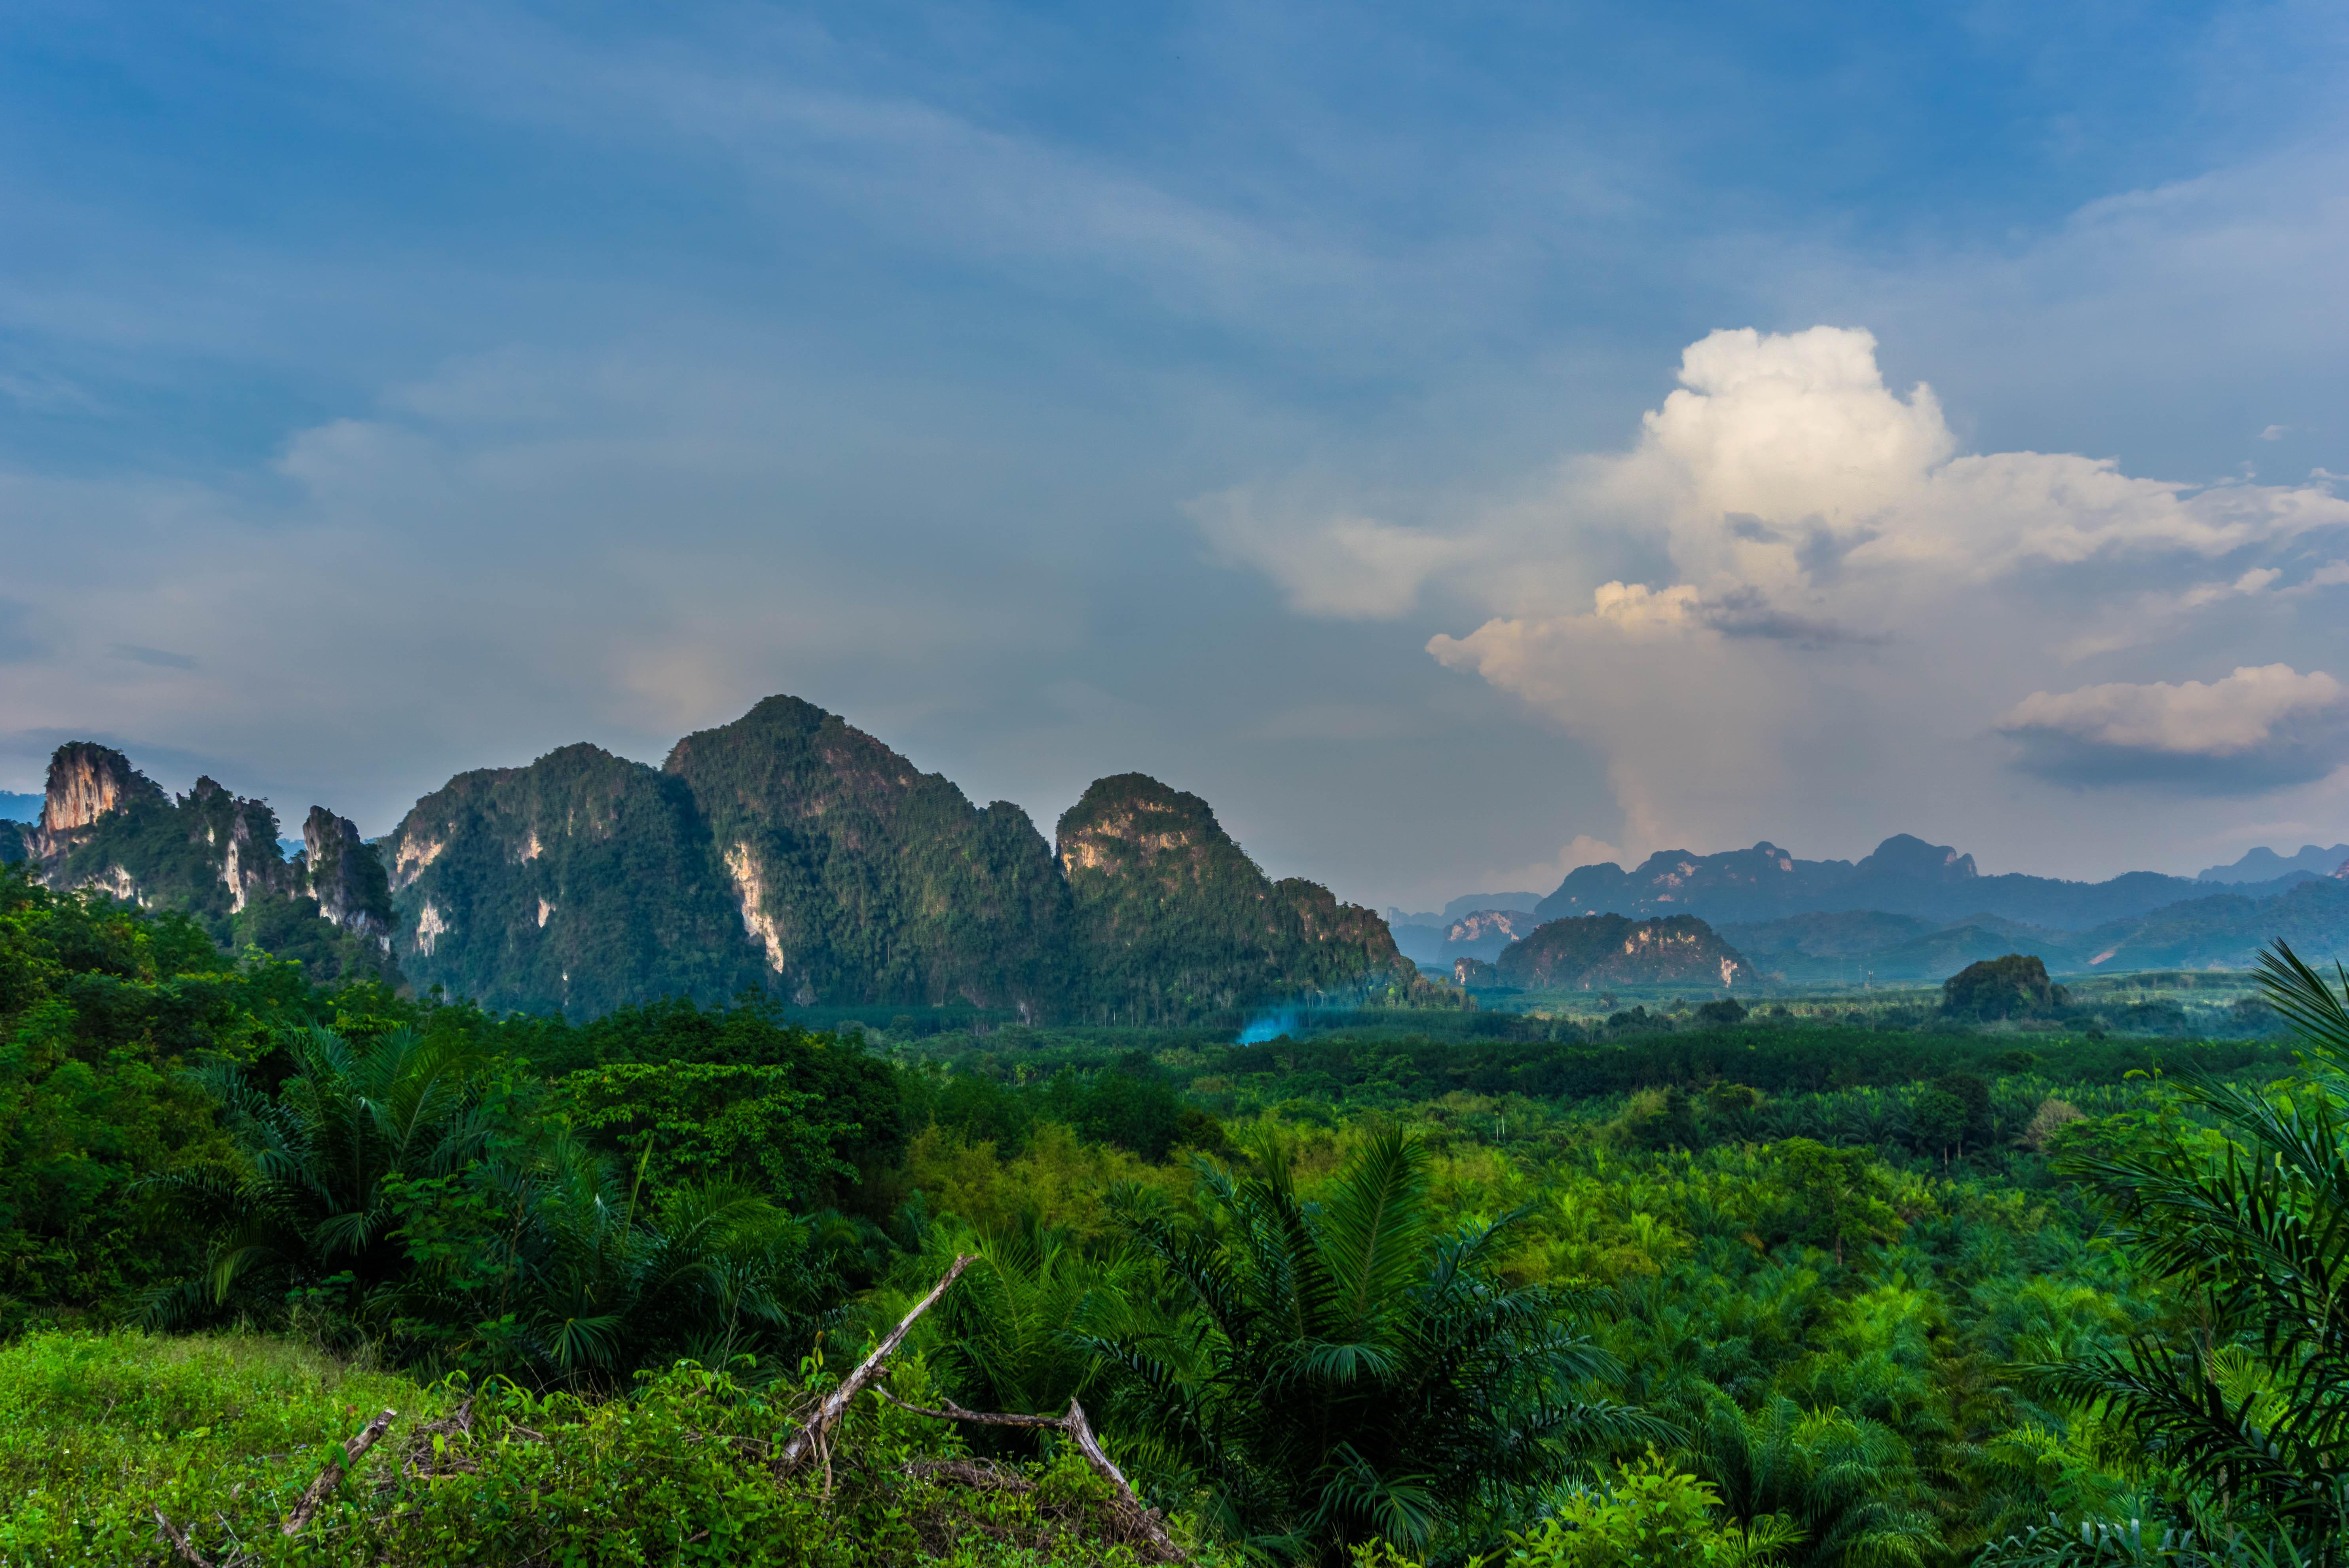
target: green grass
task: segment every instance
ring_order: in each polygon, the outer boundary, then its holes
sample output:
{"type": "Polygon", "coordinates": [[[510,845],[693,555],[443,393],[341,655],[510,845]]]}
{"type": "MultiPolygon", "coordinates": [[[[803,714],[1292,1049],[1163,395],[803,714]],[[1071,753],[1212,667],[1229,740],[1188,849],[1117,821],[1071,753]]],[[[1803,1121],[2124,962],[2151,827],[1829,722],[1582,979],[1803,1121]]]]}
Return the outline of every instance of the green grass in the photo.
{"type": "MultiPolygon", "coordinates": [[[[778,1476],[771,1460],[818,1390],[793,1385],[757,1390],[688,1365],[642,1380],[630,1397],[601,1400],[498,1386],[475,1397],[468,1430],[446,1425],[461,1392],[349,1366],[295,1343],[249,1336],[43,1332],[0,1348],[0,1564],[119,1568],[178,1563],[156,1526],[158,1508],[186,1532],[210,1563],[331,1565],[602,1564],[822,1568],[919,1563],[927,1568],[1130,1568],[1136,1561],[1105,1489],[1071,1449],[1012,1472],[1025,1480],[1010,1490],[973,1490],[936,1479],[924,1464],[962,1455],[960,1431],[865,1401],[833,1432],[828,1467],[778,1476]],[[338,1444],[388,1406],[400,1417],[296,1538],[277,1528],[338,1444]]],[[[901,1395],[926,1401],[931,1392],[916,1361],[892,1372],[901,1395]]]]}
{"type": "Polygon", "coordinates": [[[445,1398],[403,1377],[353,1368],[306,1346],[253,1336],[171,1337],[125,1332],[33,1334],[0,1350],[0,1563],[132,1563],[153,1555],[156,1529],[150,1507],[159,1507],[181,1521],[200,1520],[231,1503],[248,1516],[285,1511],[324,1463],[327,1445],[341,1442],[387,1406],[400,1411],[404,1425],[439,1414],[445,1398]]]}

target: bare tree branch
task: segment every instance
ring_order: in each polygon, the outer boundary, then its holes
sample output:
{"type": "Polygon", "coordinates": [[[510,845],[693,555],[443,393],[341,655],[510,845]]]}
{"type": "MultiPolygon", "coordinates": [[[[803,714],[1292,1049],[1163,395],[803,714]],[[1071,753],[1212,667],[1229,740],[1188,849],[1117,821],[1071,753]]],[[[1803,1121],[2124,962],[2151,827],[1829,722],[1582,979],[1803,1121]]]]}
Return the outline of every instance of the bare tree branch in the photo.
{"type": "Polygon", "coordinates": [[[1068,1435],[1090,1468],[1112,1486],[1131,1523],[1147,1538],[1165,1562],[1187,1562],[1187,1556],[1164,1528],[1162,1514],[1143,1505],[1124,1474],[1106,1455],[1080,1402],[1073,1397],[1066,1414],[1057,1417],[968,1410],[950,1400],[942,1400],[943,1408],[920,1407],[897,1399],[880,1389],[881,1397],[906,1411],[930,1418],[988,1425],[1054,1429],[1068,1435]]]}
{"type": "Polygon", "coordinates": [[[812,1450],[821,1447],[824,1436],[851,1405],[855,1397],[878,1377],[916,1322],[940,1299],[978,1255],[959,1255],[946,1274],[840,1386],[823,1400],[810,1418],[785,1445],[777,1460],[778,1474],[788,1473],[804,1461],[812,1450]]]}

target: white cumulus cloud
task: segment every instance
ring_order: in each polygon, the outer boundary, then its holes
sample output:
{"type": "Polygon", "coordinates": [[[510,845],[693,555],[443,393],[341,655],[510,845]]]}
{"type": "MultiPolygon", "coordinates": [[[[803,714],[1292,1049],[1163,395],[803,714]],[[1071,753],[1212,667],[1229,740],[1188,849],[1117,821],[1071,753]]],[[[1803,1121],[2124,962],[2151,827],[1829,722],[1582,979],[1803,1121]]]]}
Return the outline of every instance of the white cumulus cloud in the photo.
{"type": "Polygon", "coordinates": [[[2312,677],[2271,664],[2315,593],[2340,576],[2321,563],[2349,538],[2349,505],[2325,484],[2193,483],[2126,474],[2114,461],[2065,452],[1966,452],[1930,385],[1888,386],[1868,331],[1825,326],[1786,334],[1719,330],[1686,348],[1674,390],[1645,416],[1628,451],[1566,458],[1537,494],[1440,528],[1408,529],[1347,512],[1263,518],[1224,497],[1199,514],[1223,557],[1266,570],[1307,613],[1391,618],[1447,599],[1483,619],[1428,641],[1431,655],[1511,693],[1605,754],[1628,850],[1784,837],[1807,824],[1837,839],[1987,811],[2013,749],[1995,744],[2000,726],[2023,742],[2025,770],[2069,784],[2169,783],[2209,793],[2271,788],[2324,772],[2312,677]],[[2291,676],[2292,702],[2234,753],[2118,743],[2014,716],[2052,702],[2050,675],[2087,660],[2162,657],[2185,639],[2255,655],[2238,674],[2207,686],[2142,681],[2173,670],[2114,669],[2118,680],[2082,690],[2183,694],[2147,699],[2178,722],[2204,698],[2244,725],[2244,701],[2277,701],[2276,670],[2291,676]]]}

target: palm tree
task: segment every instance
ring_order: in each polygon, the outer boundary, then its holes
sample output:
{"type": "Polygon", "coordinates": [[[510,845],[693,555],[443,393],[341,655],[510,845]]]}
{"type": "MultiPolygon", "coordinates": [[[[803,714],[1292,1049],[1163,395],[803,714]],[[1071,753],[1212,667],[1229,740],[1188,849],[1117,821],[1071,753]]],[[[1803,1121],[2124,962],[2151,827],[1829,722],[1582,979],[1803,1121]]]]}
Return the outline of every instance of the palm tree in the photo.
{"type": "MultiPolygon", "coordinates": [[[[964,1406],[988,1410],[1058,1415],[1075,1397],[1093,1405],[1102,1361],[1089,1346],[1092,1340],[1135,1332],[1137,1324],[1151,1320],[1153,1281],[1147,1259],[1122,1241],[1106,1249],[1086,1250],[1068,1232],[1030,1219],[1000,1231],[978,1233],[955,1221],[931,1227],[922,1251],[908,1258],[895,1278],[907,1303],[961,1254],[976,1256],[957,1285],[925,1323],[936,1340],[928,1361],[934,1379],[964,1406]]],[[[1003,1435],[1013,1443],[1030,1440],[1015,1428],[1003,1435]]]]}
{"type": "Polygon", "coordinates": [[[1863,1564],[1920,1565],[1942,1544],[1930,1520],[1913,1500],[1920,1490],[1909,1451],[1895,1434],[1879,1424],[1831,1409],[1806,1412],[1789,1398],[1773,1397],[1750,1414],[1725,1397],[1717,1399],[1694,1445],[1698,1474],[1715,1487],[1730,1516],[1750,1521],[1774,1514],[1795,1522],[1802,1532],[1801,1541],[1786,1549],[1791,1568],[1835,1568],[1863,1564]]]}
{"type": "Polygon", "coordinates": [[[233,1177],[209,1170],[173,1176],[162,1184],[210,1221],[214,1238],[204,1277],[155,1305],[160,1312],[221,1306],[251,1274],[290,1294],[363,1293],[405,1272],[405,1249],[394,1239],[403,1183],[445,1178],[481,1156],[494,1125],[482,1102],[488,1064],[462,1037],[429,1038],[407,1029],[360,1041],[315,1027],[288,1033],[281,1043],[291,1070],[274,1096],[233,1064],[214,1064],[195,1075],[222,1104],[222,1124],[247,1157],[247,1168],[233,1177]]]}
{"type": "Polygon", "coordinates": [[[1199,1161],[1199,1216],[1185,1220],[1123,1196],[1119,1210],[1128,1231],[1169,1275],[1180,1304],[1173,1329],[1092,1341],[1125,1375],[1128,1407],[1180,1469],[1182,1490],[1196,1493],[1213,1527],[1255,1553],[1334,1562],[1351,1545],[1380,1538],[1414,1552],[1436,1540],[1485,1537],[1543,1487],[1566,1477],[1577,1453],[1607,1442],[1670,1436],[1669,1429],[1630,1408],[1580,1397],[1585,1384],[1618,1370],[1604,1352],[1560,1323],[1561,1300],[1545,1289],[1507,1289],[1494,1275],[1495,1252],[1508,1220],[1444,1231],[1429,1209],[1426,1154],[1418,1140],[1392,1129],[1376,1134],[1315,1203],[1301,1199],[1281,1149],[1262,1151],[1262,1174],[1241,1179],[1210,1161],[1199,1161]]]}
{"type": "Polygon", "coordinates": [[[2189,1512],[2287,1543],[2311,1563],[2349,1562],[2349,973],[2339,971],[2341,996],[2280,940],[2261,961],[2269,1002],[2294,1025],[2307,1047],[2302,1080],[2279,1092],[2260,1093],[2206,1079],[2186,1083],[2179,1096],[2209,1118],[2216,1133],[2174,1126],[2165,1137],[2119,1153],[2080,1152],[2058,1166],[2085,1181],[2126,1226],[2125,1239],[2142,1263],[2181,1290],[2199,1322],[2178,1334],[2137,1334],[2118,1346],[2024,1370],[2051,1393],[2102,1412],[2189,1489],[2189,1512]]]}
{"type": "Polygon", "coordinates": [[[805,1262],[806,1229],[758,1193],[719,1179],[647,1192],[643,1163],[628,1179],[564,1127],[501,1106],[494,1065],[460,1041],[401,1031],[360,1040],[311,1028],[283,1043],[292,1070],[274,1096],[232,1067],[212,1069],[208,1081],[247,1163],[233,1178],[209,1171],[171,1178],[176,1195],[207,1223],[213,1238],[205,1274],[150,1304],[161,1321],[294,1301],[326,1314],[329,1329],[437,1364],[574,1384],[609,1382],[635,1366],[689,1357],[718,1366],[740,1354],[782,1353],[804,1337],[819,1283],[805,1262]]]}

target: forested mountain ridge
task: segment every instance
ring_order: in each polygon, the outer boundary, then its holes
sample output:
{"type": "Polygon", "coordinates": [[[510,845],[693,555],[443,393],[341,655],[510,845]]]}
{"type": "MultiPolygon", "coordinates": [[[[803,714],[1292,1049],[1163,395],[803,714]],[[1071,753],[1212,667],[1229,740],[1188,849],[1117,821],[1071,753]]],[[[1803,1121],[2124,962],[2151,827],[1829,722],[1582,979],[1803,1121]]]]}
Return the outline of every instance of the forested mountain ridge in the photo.
{"type": "Polygon", "coordinates": [[[716,1001],[762,981],[765,968],[744,927],[690,788],[683,780],[587,744],[575,744],[549,753],[527,766],[468,772],[420,800],[383,843],[401,920],[395,946],[410,978],[491,1006],[592,1014],[667,993],[716,1001]]]}
{"type": "Polygon", "coordinates": [[[1057,824],[1057,856],[1072,898],[1074,925],[1088,985],[1084,1011],[1105,1022],[1153,1022],[1208,1007],[1228,1007],[1288,988],[1331,992],[1413,983],[1416,971],[1396,950],[1384,921],[1368,909],[1341,903],[1321,886],[1297,877],[1273,882],[1230,838],[1206,801],[1138,773],[1098,780],[1057,824]]]}
{"type": "Polygon", "coordinates": [[[691,789],[749,929],[772,973],[792,992],[855,1002],[955,1000],[1029,1012],[1065,1002],[1071,991],[1068,892],[1047,845],[1025,813],[1007,801],[978,808],[943,774],[922,773],[882,742],[798,698],[764,700],[739,722],[679,740],[663,768],[691,789]]]}
{"type": "Polygon", "coordinates": [[[1504,982],[1526,990],[1593,989],[1607,985],[1691,982],[1724,987],[1751,983],[1758,977],[1754,968],[1700,918],[1680,915],[1636,920],[1613,913],[1550,919],[1503,951],[1496,966],[1504,982]]]}
{"type": "Polygon", "coordinates": [[[957,786],[822,709],[786,695],[761,701],[739,722],[684,737],[658,770],[581,744],[522,767],[467,773],[419,802],[384,844],[402,925],[395,945],[411,978],[494,1006],[592,1014],[674,993],[719,1002],[746,987],[774,988],[799,1003],[972,1004],[1030,1016],[1163,1021],[1285,995],[1412,983],[1381,920],[1306,880],[1270,882],[1218,826],[1206,803],[1137,774],[1101,781],[1063,821],[1058,854],[1016,805],[974,805],[957,786]]]}
{"type": "Polygon", "coordinates": [[[214,941],[233,950],[250,945],[305,962],[317,979],[393,974],[388,940],[394,915],[383,868],[351,822],[314,805],[304,826],[305,848],[288,861],[279,846],[279,818],[265,801],[235,796],[210,777],[200,777],[186,795],[175,797],[132,767],[124,753],[86,741],[60,746],[51,759],[39,819],[14,830],[17,848],[44,883],[57,889],[93,888],[140,907],[181,911],[194,918],[214,941]]]}

